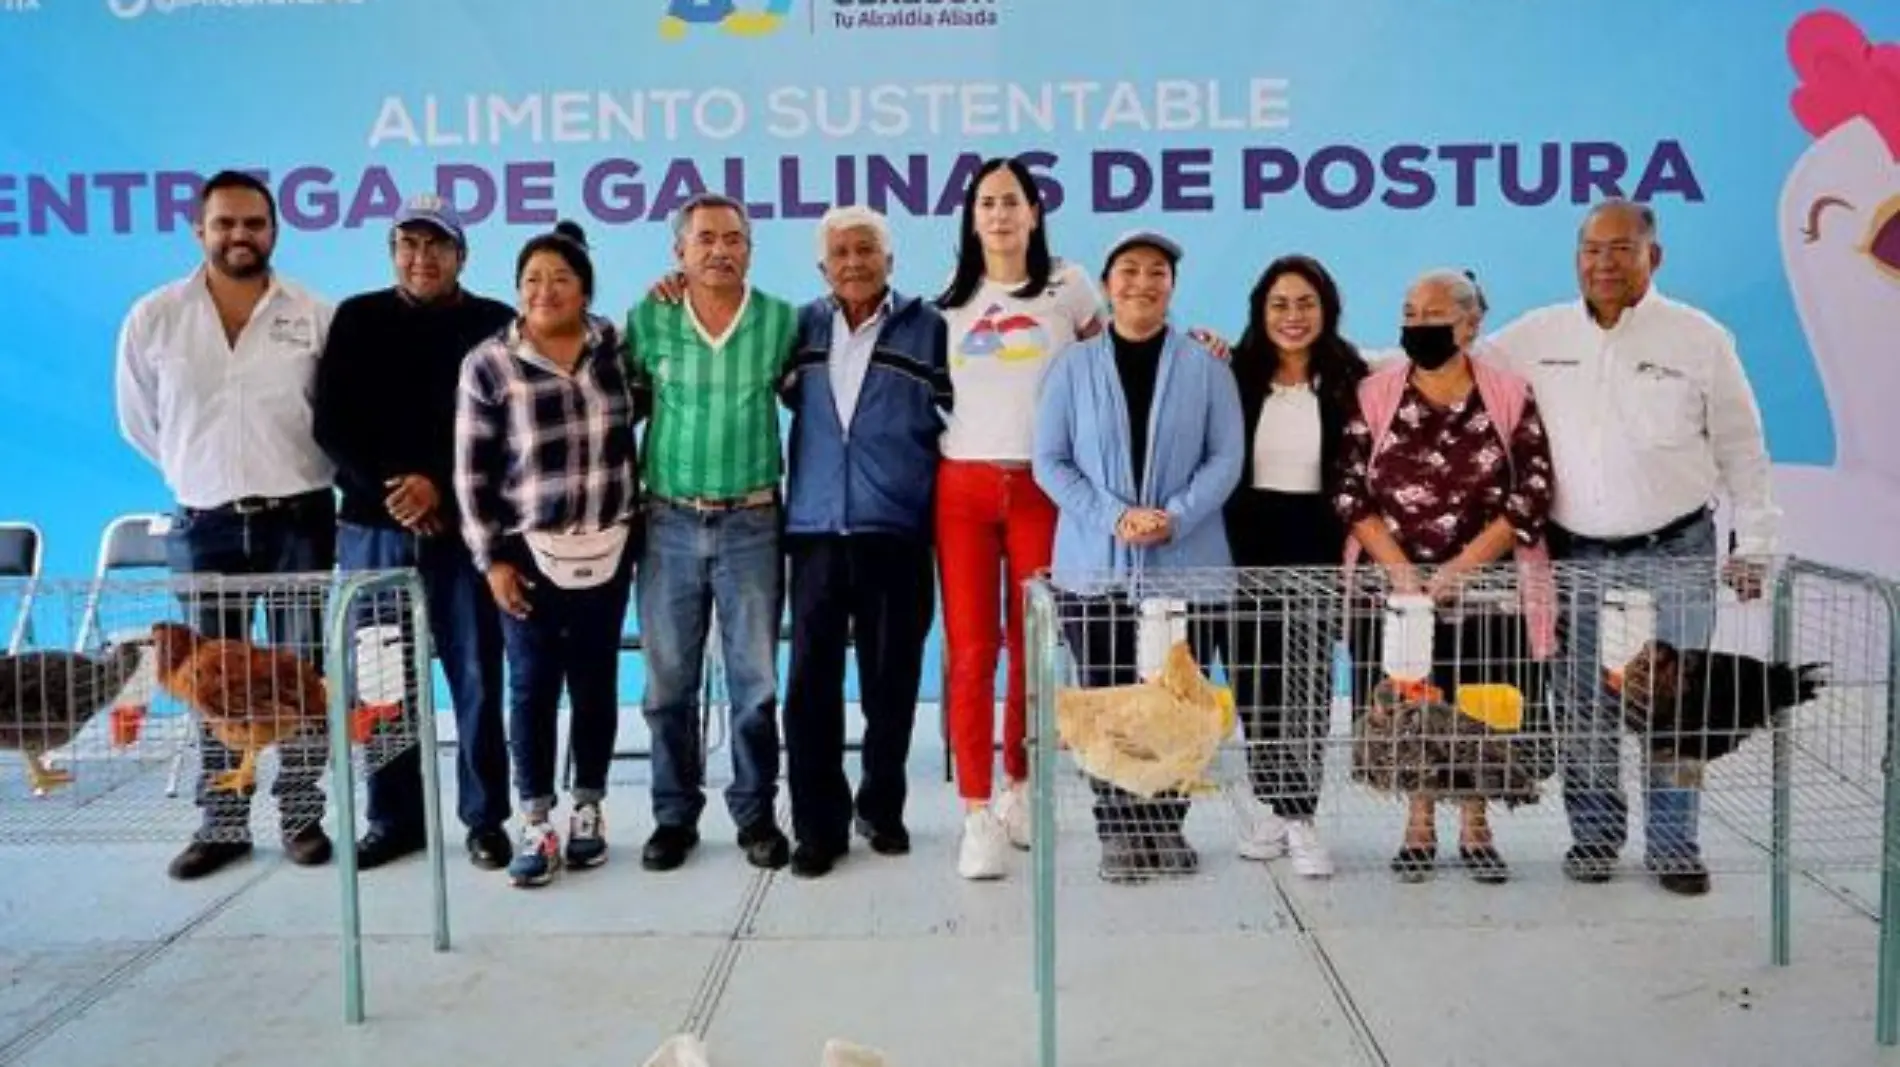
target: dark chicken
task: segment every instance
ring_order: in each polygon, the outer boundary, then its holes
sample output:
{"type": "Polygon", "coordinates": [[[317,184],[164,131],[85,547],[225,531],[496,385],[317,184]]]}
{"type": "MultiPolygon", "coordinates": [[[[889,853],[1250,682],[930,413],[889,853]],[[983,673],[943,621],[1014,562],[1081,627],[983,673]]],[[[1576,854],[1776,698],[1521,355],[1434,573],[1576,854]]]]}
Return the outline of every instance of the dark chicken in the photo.
{"type": "MultiPolygon", "coordinates": [[[[40,651],[0,656],[0,748],[20,752],[25,758],[29,784],[37,796],[72,781],[71,773],[47,768],[43,754],[66,745],[125,690],[149,649],[141,642],[118,644],[100,658],[62,651],[40,651]]],[[[125,733],[115,720],[114,740],[119,741],[125,733]]]]}
{"type": "Polygon", "coordinates": [[[1710,762],[1732,752],[1753,732],[1771,723],[1776,714],[1814,699],[1827,682],[1820,676],[1827,664],[1814,663],[1794,666],[1731,653],[1696,650],[1680,651],[1664,641],[1651,640],[1619,671],[1606,671],[1608,689],[1622,698],[1625,722],[1633,732],[1645,738],[1651,753],[1710,762]]]}

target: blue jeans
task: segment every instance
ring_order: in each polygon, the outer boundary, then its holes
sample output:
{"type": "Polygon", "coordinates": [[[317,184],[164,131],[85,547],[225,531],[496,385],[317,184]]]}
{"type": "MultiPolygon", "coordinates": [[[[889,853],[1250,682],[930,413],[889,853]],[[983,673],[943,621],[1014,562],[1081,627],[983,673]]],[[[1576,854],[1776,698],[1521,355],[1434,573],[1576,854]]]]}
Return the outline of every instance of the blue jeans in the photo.
{"type": "Polygon", "coordinates": [[[659,826],[694,827],[704,808],[704,773],[698,704],[710,611],[716,604],[729,686],[734,780],[726,793],[729,812],[741,830],[773,819],[779,761],[776,666],[785,569],[780,549],[781,511],[776,505],[703,515],[656,499],[648,515],[648,534],[638,592],[638,610],[647,666],[644,712],[653,740],[653,808],[659,826]]]}
{"type": "MultiPolygon", "coordinates": [[[[334,563],[336,527],[334,497],[325,489],[273,510],[244,514],[221,510],[179,511],[166,544],[168,567],[178,575],[266,576],[276,574],[328,574],[334,563]]],[[[324,603],[314,587],[301,587],[296,594],[252,591],[189,593],[182,600],[194,628],[208,638],[254,642],[251,615],[261,599],[268,644],[295,653],[316,669],[322,670],[324,603]]],[[[279,768],[271,789],[286,834],[321,821],[326,800],[317,784],[327,764],[328,746],[322,733],[307,731],[277,743],[279,768]]],[[[200,774],[194,794],[202,815],[196,841],[233,842],[249,840],[250,795],[210,789],[211,775],[237,768],[239,757],[200,723],[200,774]]]]}
{"type": "MultiPolygon", "coordinates": [[[[405,530],[341,523],[338,532],[339,567],[345,572],[415,568],[423,585],[434,650],[446,677],[457,725],[457,759],[458,815],[468,829],[501,827],[510,814],[507,752],[502,709],[503,683],[503,645],[499,614],[483,576],[477,572],[464,542],[454,533],[422,539],[405,530]]],[[[420,760],[426,752],[433,759],[433,738],[427,738],[395,755],[369,775],[367,820],[372,830],[397,838],[418,838],[423,834],[424,816],[420,760]]],[[[404,655],[410,646],[407,631],[412,615],[384,618],[395,605],[364,604],[355,626],[392,625],[404,627],[404,655]]],[[[412,683],[432,684],[432,680],[412,679],[412,683]]]]}
{"type": "Polygon", "coordinates": [[[502,551],[502,558],[515,564],[531,585],[527,593],[529,613],[525,619],[501,615],[509,678],[508,732],[517,793],[525,813],[543,817],[555,804],[559,706],[564,685],[569,698],[570,744],[573,756],[573,801],[578,804],[604,800],[617,731],[620,645],[638,544],[636,534],[629,541],[614,576],[599,586],[582,589],[563,588],[537,569],[523,547],[502,551]]]}
{"type": "MultiPolygon", "coordinates": [[[[1562,762],[1566,810],[1575,846],[1612,851],[1620,850],[1627,837],[1627,803],[1621,787],[1622,713],[1617,699],[1605,691],[1599,653],[1599,606],[1605,589],[1648,589],[1656,604],[1656,637],[1679,648],[1707,648],[1713,632],[1716,592],[1714,521],[1706,517],[1679,532],[1644,547],[1616,552],[1586,541],[1562,548],[1562,538],[1553,538],[1564,560],[1587,563],[1559,616],[1565,650],[1557,669],[1563,727],[1562,762]]],[[[1650,756],[1645,762],[1646,858],[1653,862],[1699,858],[1698,831],[1701,766],[1695,762],[1650,756]]]]}

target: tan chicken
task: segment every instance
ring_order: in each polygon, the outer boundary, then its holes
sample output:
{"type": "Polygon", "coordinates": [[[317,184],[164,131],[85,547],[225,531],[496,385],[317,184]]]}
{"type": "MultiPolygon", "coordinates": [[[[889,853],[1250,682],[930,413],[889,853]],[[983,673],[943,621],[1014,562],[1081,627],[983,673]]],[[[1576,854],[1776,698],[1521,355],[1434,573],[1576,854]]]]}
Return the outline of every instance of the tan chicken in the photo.
{"type": "Polygon", "coordinates": [[[1092,689],[1064,688],[1056,698],[1057,733],[1086,772],[1147,800],[1171,790],[1196,791],[1209,786],[1204,777],[1222,742],[1235,731],[1236,719],[1234,699],[1228,689],[1212,684],[1200,670],[1187,643],[1178,641],[1171,647],[1159,675],[1151,682],[1092,689]]]}
{"type": "MultiPolygon", "coordinates": [[[[239,767],[213,776],[209,786],[216,791],[248,793],[255,787],[257,758],[265,748],[300,734],[327,735],[327,691],[322,672],[290,651],[260,649],[244,641],[206,638],[189,628],[163,621],[152,626],[159,686],[194,710],[221,744],[240,755],[239,767]]],[[[390,715],[386,707],[356,709],[350,722],[353,739],[363,737],[374,722],[390,715]]]]}

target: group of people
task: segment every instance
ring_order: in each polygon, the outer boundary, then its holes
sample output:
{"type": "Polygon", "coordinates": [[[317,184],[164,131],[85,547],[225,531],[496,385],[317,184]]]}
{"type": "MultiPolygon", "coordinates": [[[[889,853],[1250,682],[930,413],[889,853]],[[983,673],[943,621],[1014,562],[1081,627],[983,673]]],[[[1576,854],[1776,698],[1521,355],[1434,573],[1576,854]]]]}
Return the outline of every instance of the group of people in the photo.
{"type": "MultiPolygon", "coordinates": [[[[954,274],[934,298],[897,291],[890,228],[868,207],[837,206],[819,220],[814,251],[827,292],[799,307],[749,282],[753,235],[743,204],[713,193],[692,198],[674,217],[676,267],[620,323],[599,314],[587,237],[567,221],[520,249],[515,307],[466,291],[467,237],[452,207],[430,196],[406,203],[388,234],[396,284],[330,306],[271,268],[277,211],[267,186],[231,171],[204,184],[198,226],[204,265],[135,304],[118,344],[118,405],[125,436],[160,469],[179,506],[169,560],[179,573],[252,574],[415,567],[458,721],[458,804],[472,861],[530,887],[607,858],[603,799],[615,740],[624,615],[632,599],[647,672],[642,705],[653,738],[649,870],[676,869],[698,845],[705,775],[698,697],[714,612],[730,695],[733,774],[725,798],[748,862],[816,878],[846,856],[854,833],[879,855],[908,853],[905,770],[935,597],[943,596],[948,728],[964,817],[956,868],[969,880],[999,879],[1030,840],[1022,586],[1046,572],[1064,597],[1063,633],[1087,687],[1132,681],[1139,605],[1092,580],[1179,568],[1331,565],[1369,556],[1398,591],[1454,596],[1461,576],[1502,558],[1713,557],[1712,500],[1732,500],[1739,543],[1727,577],[1747,589],[1776,537],[1760,421],[1729,335],[1710,318],[1654,291],[1661,248],[1649,209],[1617,200],[1593,208],[1578,233],[1580,299],[1542,309],[1485,338],[1483,295],[1464,272],[1427,272],[1405,295],[1400,355],[1370,363],[1342,334],[1341,294],[1321,263],[1297,254],[1273,261],[1253,288],[1237,342],[1172,321],[1183,249],[1165,234],[1139,230],[1114,243],[1096,276],[1053,254],[1037,185],[1018,160],[987,161],[966,190],[954,274]],[[865,729],[856,791],[845,773],[846,659],[855,648],[865,729]],[[566,690],[574,775],[565,837],[556,829],[557,713],[566,690]],[[781,711],[776,652],[789,599],[791,652],[781,711]],[[782,729],[792,837],[776,824],[782,729]],[[1007,652],[997,781],[996,667],[1007,652]]],[[[1302,740],[1320,715],[1289,689],[1287,616],[1208,613],[1190,629],[1196,656],[1225,663],[1250,747],[1251,806],[1239,852],[1324,877],[1333,867],[1316,825],[1321,771],[1302,740]]],[[[1556,679],[1598,742],[1564,762],[1572,877],[1605,881],[1628,832],[1616,761],[1617,717],[1593,663],[1556,679]]],[[[1560,645],[1573,664],[1595,655],[1592,611],[1540,612],[1526,602],[1441,623],[1437,653],[1505,646],[1530,703],[1560,645]]],[[[1102,877],[1122,882],[1193,869],[1182,797],[1143,800],[1096,782],[1102,877]]],[[[1652,762],[1646,858],[1671,890],[1704,892],[1691,774],[1652,762]]],[[[374,773],[359,863],[372,868],[422,848],[422,802],[413,752],[374,773]]],[[[249,853],[248,801],[199,784],[204,824],[170,869],[178,879],[204,876],[249,853]]],[[[322,758],[285,753],[274,785],[294,862],[324,863],[332,846],[312,818],[322,758]]],[[[1503,877],[1481,798],[1462,798],[1461,857],[1481,879],[1503,877]]],[[[1394,868],[1411,877],[1432,868],[1434,796],[1416,795],[1394,868]]],[[[207,633],[248,633],[249,604],[220,603],[198,620],[207,633]]],[[[266,611],[277,640],[310,621],[266,611]]],[[[230,757],[204,734],[206,776],[230,757]]]]}

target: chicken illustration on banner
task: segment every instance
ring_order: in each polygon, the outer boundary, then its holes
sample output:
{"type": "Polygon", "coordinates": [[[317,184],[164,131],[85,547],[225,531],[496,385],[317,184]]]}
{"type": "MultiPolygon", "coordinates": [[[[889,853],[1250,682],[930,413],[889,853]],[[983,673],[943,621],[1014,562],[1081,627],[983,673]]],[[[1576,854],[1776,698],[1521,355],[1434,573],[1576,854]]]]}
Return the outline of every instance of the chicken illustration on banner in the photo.
{"type": "Polygon", "coordinates": [[[1891,416],[1892,397],[1900,394],[1900,203],[1900,43],[1874,44],[1849,17],[1829,9],[1804,14],[1789,31],[1788,54],[1799,83],[1791,97],[1792,114],[1815,141],[1795,163],[1783,187],[1777,222],[1785,272],[1831,411],[1837,454],[1832,468],[1781,466],[1777,472],[1777,496],[1787,514],[1816,517],[1803,528],[1800,553],[1900,576],[1900,541],[1892,533],[1900,524],[1900,421],[1891,416]]]}

